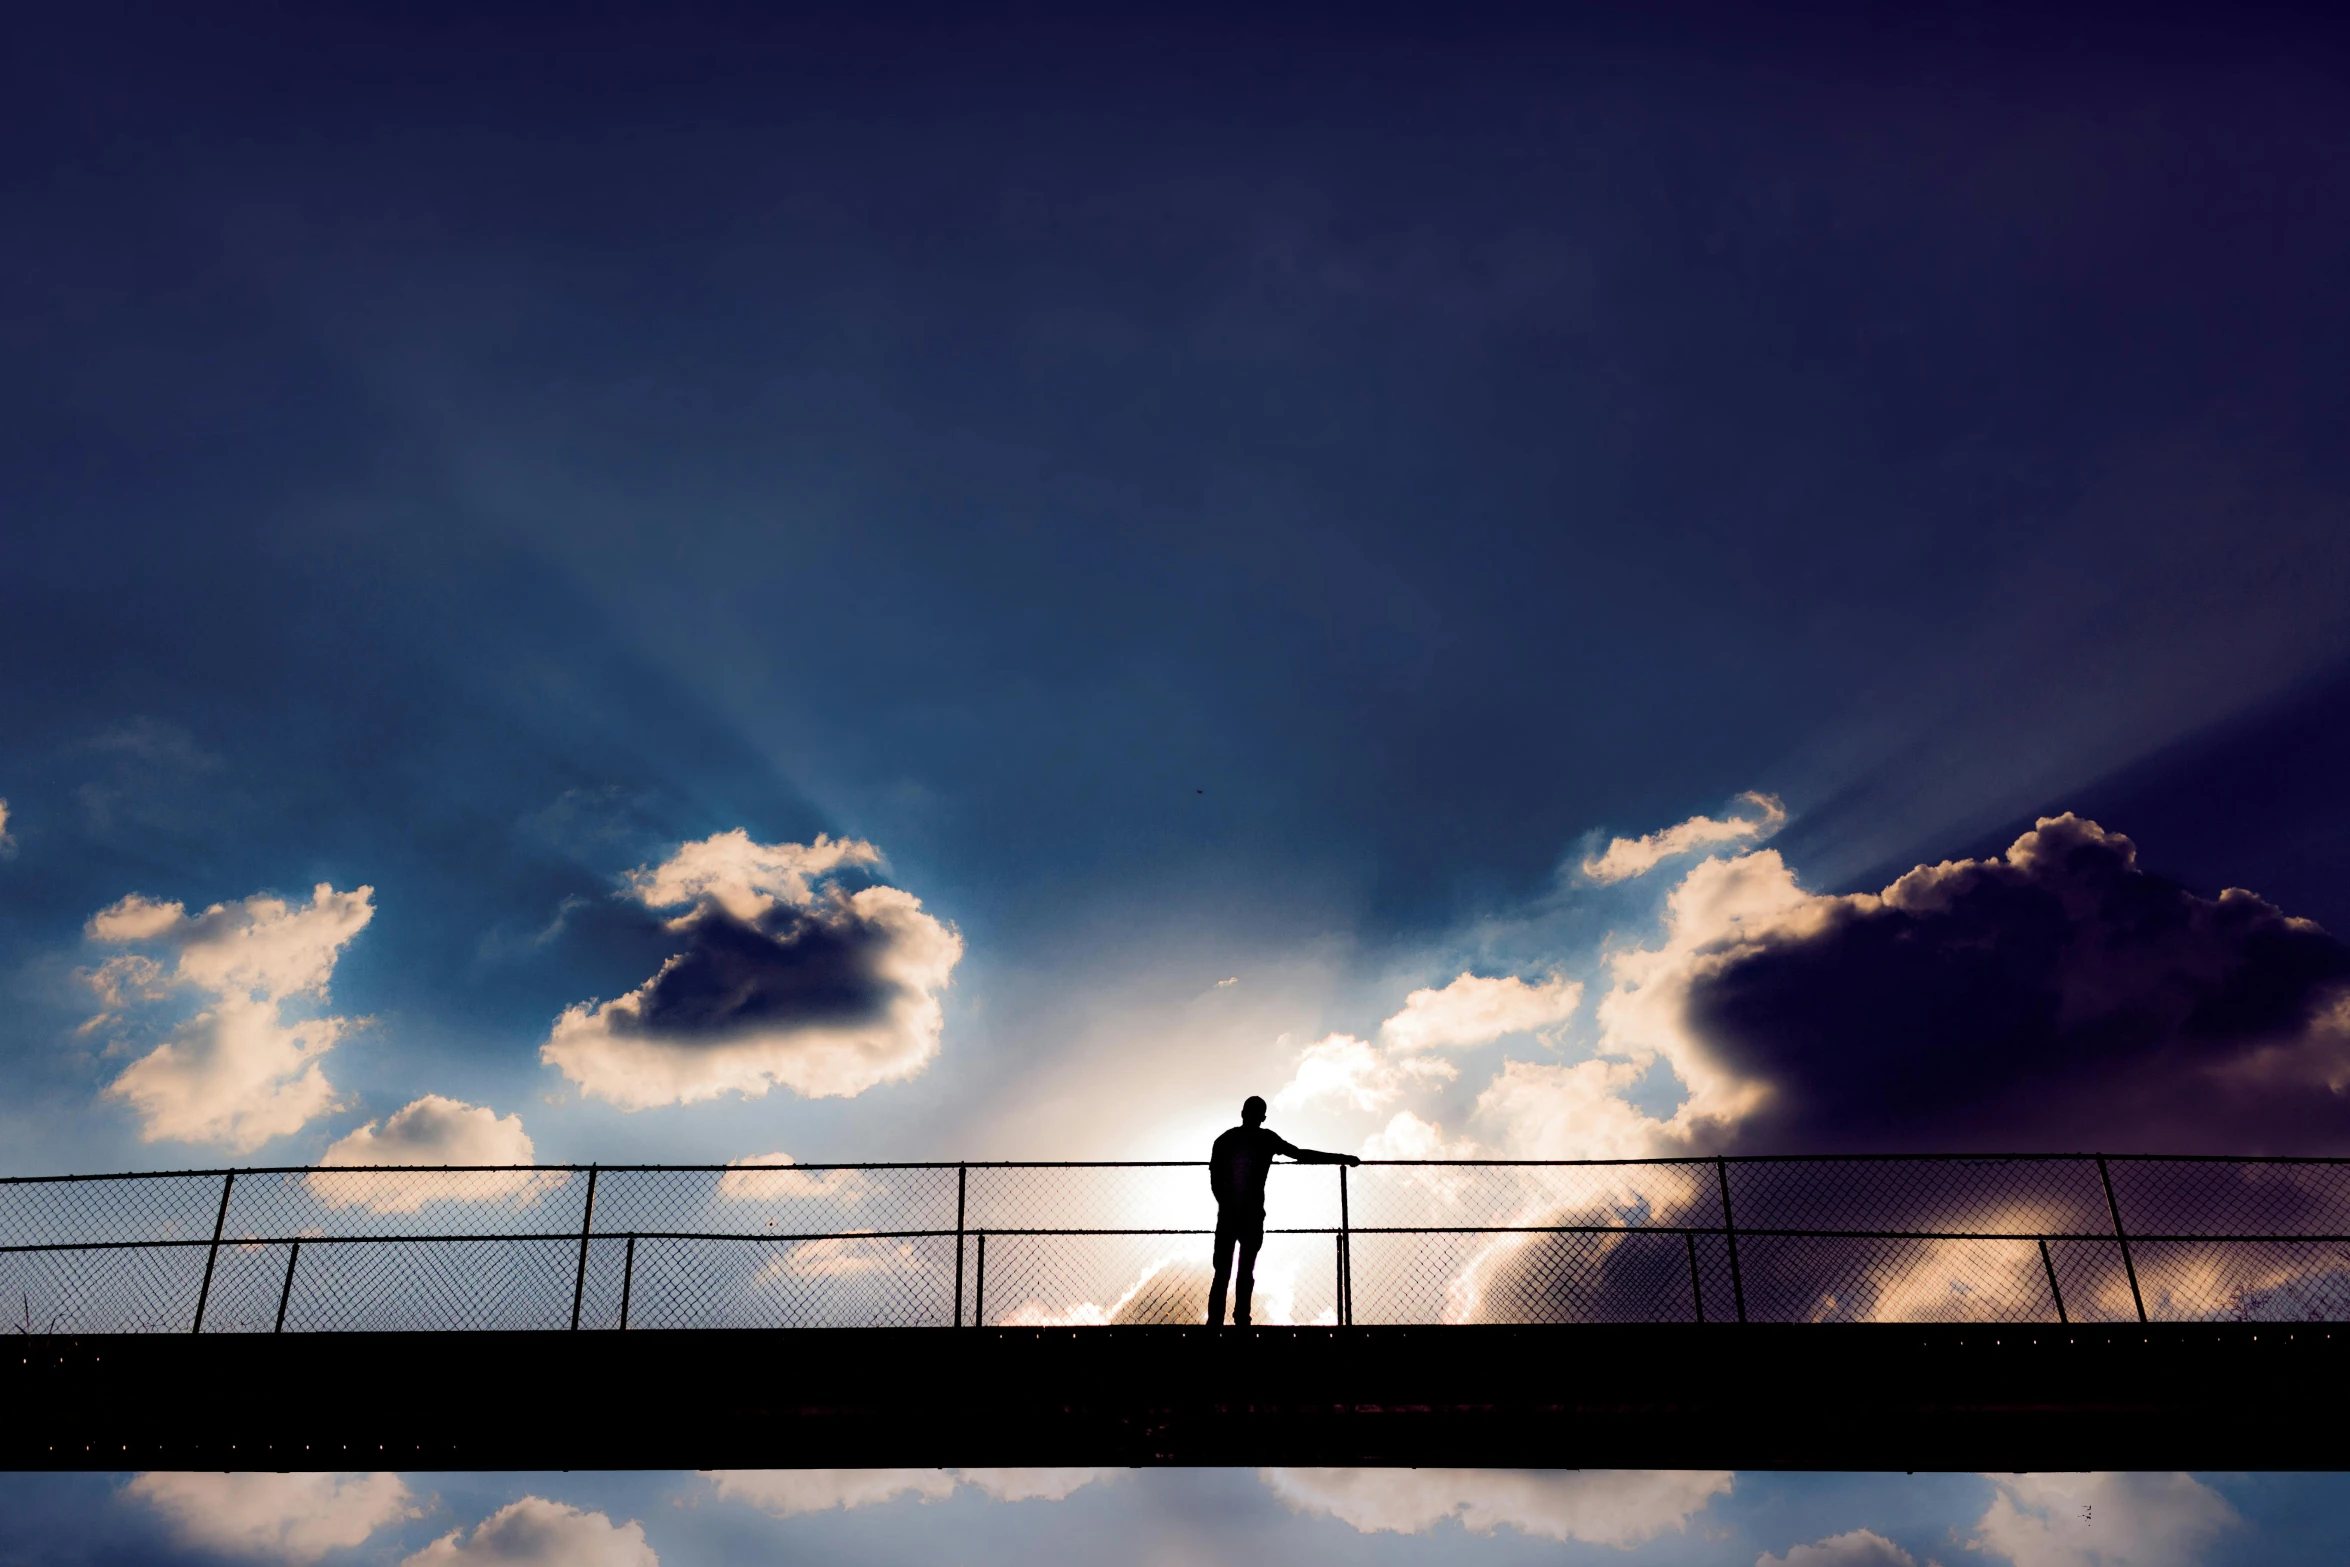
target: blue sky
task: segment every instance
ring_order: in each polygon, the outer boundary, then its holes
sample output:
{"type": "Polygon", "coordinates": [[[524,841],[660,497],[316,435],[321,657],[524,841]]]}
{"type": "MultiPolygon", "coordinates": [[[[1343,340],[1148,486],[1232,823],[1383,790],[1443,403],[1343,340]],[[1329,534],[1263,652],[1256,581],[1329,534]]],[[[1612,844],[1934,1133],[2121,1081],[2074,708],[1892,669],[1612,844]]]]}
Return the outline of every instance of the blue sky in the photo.
{"type": "MultiPolygon", "coordinates": [[[[2350,908],[2350,527],[2345,527],[2350,145],[2338,40],[2262,16],[1787,21],[1125,23],[604,10],[591,20],[488,5],[448,11],[87,8],[26,22],[0,71],[0,801],[0,1167],[11,1174],[310,1160],[357,1148],[520,1152],[546,1160],[1189,1156],[1255,1091],[1290,1135],[1331,1147],[1552,1154],[1936,1145],[2350,1152],[2339,1077],[2350,908]],[[2039,1002],[2149,971],[2213,973],[2209,989],[2080,1019],[2039,1002]],[[2066,908],[2063,940],[2011,910],[2066,908]]],[[[527,1494],[642,1521],[662,1560],[1008,1552],[1048,1526],[1079,1556],[1140,1532],[1176,1559],[1245,1524],[1267,1553],[1626,1556],[1501,1526],[1363,1534],[1246,1476],[1139,1476],[1018,1503],[977,1488],[778,1520],[679,1478],[413,1479],[434,1505],[351,1548],[392,1561],[527,1494]]],[[[1735,1562],[1867,1527],[1923,1560],[1973,1560],[1993,1481],[1743,1477],[1628,1556],[1735,1562]]],[[[164,1560],[204,1550],[116,1480],[10,1486],[22,1560],[164,1560]]],[[[2211,1477],[2235,1521],[2148,1561],[2294,1560],[2335,1505],[2322,1481],[2211,1477]]]]}

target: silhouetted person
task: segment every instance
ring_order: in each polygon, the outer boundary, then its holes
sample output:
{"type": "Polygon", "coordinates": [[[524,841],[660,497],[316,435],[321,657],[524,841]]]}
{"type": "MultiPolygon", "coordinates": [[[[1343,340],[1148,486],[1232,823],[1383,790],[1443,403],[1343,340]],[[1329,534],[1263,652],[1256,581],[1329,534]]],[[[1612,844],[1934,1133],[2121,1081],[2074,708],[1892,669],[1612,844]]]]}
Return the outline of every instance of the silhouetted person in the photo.
{"type": "Polygon", "coordinates": [[[1237,1246],[1239,1262],[1233,1314],[1235,1325],[1250,1325],[1254,1266],[1263,1241],[1265,1185],[1273,1159],[1278,1153],[1301,1163],[1360,1165],[1357,1156],[1298,1148],[1262,1125],[1268,1110],[1262,1097],[1250,1096],[1241,1107],[1242,1125],[1227,1130],[1215,1140],[1210,1157],[1210,1182],[1219,1207],[1214,1249],[1214,1269],[1207,1316],[1209,1325],[1223,1325],[1228,1284],[1232,1283],[1232,1253],[1237,1246]]]}

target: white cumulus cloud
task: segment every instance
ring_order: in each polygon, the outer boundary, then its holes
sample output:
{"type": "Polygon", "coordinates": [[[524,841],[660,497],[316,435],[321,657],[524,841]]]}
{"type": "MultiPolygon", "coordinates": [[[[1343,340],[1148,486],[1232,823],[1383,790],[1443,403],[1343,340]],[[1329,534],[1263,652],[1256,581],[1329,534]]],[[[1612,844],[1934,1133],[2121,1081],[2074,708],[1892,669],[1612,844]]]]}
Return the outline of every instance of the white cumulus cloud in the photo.
{"type": "Polygon", "coordinates": [[[742,828],[685,844],[658,866],[639,868],[627,877],[631,892],[649,908],[660,909],[709,903],[741,920],[751,921],[779,906],[804,907],[814,900],[813,882],[843,867],[879,864],[881,856],[873,844],[856,840],[837,840],[820,833],[811,844],[758,844],[742,828]]]}
{"type": "Polygon", "coordinates": [[[934,1502],[953,1494],[957,1481],[945,1469],[809,1469],[789,1470],[712,1471],[709,1476],[719,1497],[746,1503],[779,1518],[837,1509],[846,1510],[885,1503],[907,1496],[934,1502]]]}
{"type": "Polygon", "coordinates": [[[2221,1535],[2241,1520],[2222,1495],[2185,1473],[2092,1473],[2076,1474],[1991,1475],[1996,1494],[1966,1543],[1971,1549],[2006,1558],[2015,1567],[2194,1567],[2221,1535]]]}
{"type": "Polygon", "coordinates": [[[1658,1156],[1687,1152],[1693,1141],[1733,1126],[1767,1097],[1770,1085],[1733,1070],[1708,1050],[1688,1017],[1692,988],[1770,935],[1802,928],[1832,901],[1804,892],[1775,850],[1695,864],[1667,899],[1664,936],[1656,946],[1618,951],[1608,958],[1610,988],[1595,1008],[1600,1034],[1595,1058],[1573,1063],[1508,1062],[1481,1093],[1474,1114],[1499,1146],[1520,1157],[1607,1158],[1658,1156]],[[1671,1117],[1653,1117],[1628,1101],[1650,1065],[1662,1058],[1688,1095],[1671,1117]]]}
{"type": "Polygon", "coordinates": [[[1534,985],[1516,977],[1486,978],[1465,971],[1444,986],[1418,988],[1407,995],[1403,1009],[1382,1022],[1376,1042],[1337,1032],[1302,1048],[1290,1081],[1270,1099],[1275,1110],[1294,1111],[1313,1106],[1366,1112],[1384,1110],[1414,1092],[1440,1088],[1458,1077],[1458,1068],[1440,1052],[1486,1044],[1505,1035],[1554,1026],[1571,1016],[1581,1000],[1582,985],[1555,976],[1534,985]]]}
{"type": "Polygon", "coordinates": [[[9,805],[6,799],[0,797],[0,858],[8,857],[16,851],[16,841],[8,829],[9,816],[9,805]]]}
{"type": "Polygon", "coordinates": [[[140,1118],[142,1138],[213,1142],[243,1153],[300,1128],[337,1103],[320,1061],[353,1024],[335,1016],[287,1017],[289,1003],[323,1002],[340,952],[373,917],[372,888],[362,886],[346,893],[320,882],[306,905],[263,894],[189,915],[182,904],[130,895],[90,918],[85,935],[98,945],[157,947],[163,953],[120,952],[85,977],[109,1009],[83,1026],[88,1030],[118,1020],[123,1010],[187,990],[204,999],[206,1007],[118,1076],[105,1093],[128,1104],[140,1118]]]}
{"type": "Polygon", "coordinates": [[[709,1474],[718,1497],[740,1501],[780,1518],[878,1505],[910,1497],[923,1502],[944,1500],[962,1486],[974,1488],[999,1501],[1060,1501],[1088,1485],[1117,1476],[1124,1471],[1106,1468],[1014,1468],[944,1469],[841,1469],[714,1471],[709,1474]]]}
{"type": "MultiPolygon", "coordinates": [[[[380,1121],[370,1121],[330,1145],[318,1160],[322,1166],[414,1165],[528,1165],[535,1162],[535,1149],[517,1113],[500,1117],[495,1110],[428,1093],[380,1121]]],[[[531,1190],[538,1178],[524,1171],[468,1175],[460,1188],[393,1176],[309,1177],[312,1188],[332,1207],[363,1205],[384,1213],[412,1213],[436,1198],[458,1195],[468,1199],[499,1198],[531,1190]]]]}
{"type": "Polygon", "coordinates": [[[1544,1538],[1629,1548],[1671,1531],[1684,1531],[1691,1517],[1731,1487],[1731,1473],[1692,1471],[1562,1471],[1467,1469],[1274,1468],[1261,1471],[1265,1483],[1294,1510],[1333,1516],[1362,1532],[1420,1533],[1453,1518],[1472,1532],[1490,1534],[1503,1527],[1544,1538]]]}
{"type": "Polygon", "coordinates": [[[1484,978],[1465,971],[1444,987],[1416,989],[1407,995],[1403,1010],[1382,1022],[1381,1041],[1400,1051],[1416,1051],[1473,1047],[1513,1033],[1529,1032],[1565,1022],[1580,1004],[1582,985],[1555,977],[1533,986],[1516,977],[1484,978]]]}
{"type": "Polygon", "coordinates": [[[957,1471],[958,1479],[999,1501],[1061,1501],[1081,1488],[1122,1474],[1122,1470],[1095,1467],[1013,1468],[966,1468],[957,1471]]]}
{"type": "Polygon", "coordinates": [[[180,1543],[215,1554],[284,1563],[314,1563],[328,1553],[358,1545],[384,1525],[418,1515],[406,1485],[392,1473],[214,1473],[148,1472],[133,1477],[125,1493],[162,1514],[180,1543]]]}
{"type": "Polygon", "coordinates": [[[406,1559],[402,1567],[658,1567],[658,1556],[647,1542],[642,1525],[634,1521],[615,1525],[605,1513],[590,1512],[533,1495],[524,1497],[482,1520],[466,1539],[464,1530],[453,1530],[406,1559]]]}
{"type": "Polygon", "coordinates": [[[1364,1159],[1399,1160],[1457,1160],[1479,1158],[1482,1152],[1472,1140],[1447,1138],[1441,1126],[1427,1121],[1409,1111],[1398,1111],[1386,1127],[1366,1139],[1360,1152],[1364,1159]]]}
{"type": "Polygon", "coordinates": [[[937,1052],[944,1021],[940,998],[964,952],[960,937],[902,889],[876,884],[852,892],[839,885],[834,873],[879,862],[871,844],[819,836],[813,844],[758,844],[738,830],[680,846],[666,861],[631,873],[628,893],[651,910],[682,909],[664,922],[684,946],[645,984],[613,1001],[571,1006],[557,1021],[540,1055],[588,1093],[632,1110],[738,1094],[758,1098],[778,1085],[807,1097],[846,1097],[920,1072],[937,1052]]]}
{"type": "Polygon", "coordinates": [[[1280,1110],[1293,1110],[1317,1103],[1368,1111],[1389,1105],[1416,1084],[1447,1081],[1457,1076],[1457,1067],[1438,1057],[1396,1056],[1352,1035],[1334,1034],[1304,1048],[1291,1081],[1274,1095],[1271,1106],[1280,1110]]]}
{"type": "Polygon", "coordinates": [[[1781,801],[1772,795],[1749,791],[1738,798],[1754,808],[1754,814],[1716,818],[1700,815],[1663,830],[1636,838],[1614,838],[1602,853],[1583,861],[1584,875],[1596,883],[1612,883],[1643,875],[1665,859],[1720,844],[1769,838],[1783,826],[1788,816],[1781,801]]]}
{"type": "Polygon", "coordinates": [[[864,1172],[852,1169],[814,1170],[798,1168],[788,1154],[778,1151],[732,1161],[717,1186],[721,1197],[741,1202],[792,1198],[826,1198],[841,1202],[856,1202],[868,1189],[864,1172]]]}
{"type": "Polygon", "coordinates": [[[1755,1567],[1916,1567],[1915,1558],[1894,1542],[1868,1529],[1857,1529],[1792,1547],[1784,1556],[1766,1553],[1759,1557],[1755,1567]]]}

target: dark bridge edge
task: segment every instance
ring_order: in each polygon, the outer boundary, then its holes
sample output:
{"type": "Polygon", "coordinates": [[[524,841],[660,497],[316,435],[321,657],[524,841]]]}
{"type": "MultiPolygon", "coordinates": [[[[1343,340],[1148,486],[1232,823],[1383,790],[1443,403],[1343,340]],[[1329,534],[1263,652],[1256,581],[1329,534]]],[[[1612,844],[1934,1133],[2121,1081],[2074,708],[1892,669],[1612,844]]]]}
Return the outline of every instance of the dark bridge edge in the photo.
{"type": "Polygon", "coordinates": [[[0,1369],[0,1462],[19,1469],[508,1469],[1232,1465],[1370,1465],[1847,1470],[2330,1469],[2350,1467],[2350,1424],[2338,1416],[2350,1384],[2350,1328],[2288,1324],[1964,1326],[1871,1324],[1506,1327],[685,1330],[616,1334],[464,1333],[18,1337],[0,1369]],[[485,1412],[467,1389],[495,1389],[500,1410],[485,1412]]]}

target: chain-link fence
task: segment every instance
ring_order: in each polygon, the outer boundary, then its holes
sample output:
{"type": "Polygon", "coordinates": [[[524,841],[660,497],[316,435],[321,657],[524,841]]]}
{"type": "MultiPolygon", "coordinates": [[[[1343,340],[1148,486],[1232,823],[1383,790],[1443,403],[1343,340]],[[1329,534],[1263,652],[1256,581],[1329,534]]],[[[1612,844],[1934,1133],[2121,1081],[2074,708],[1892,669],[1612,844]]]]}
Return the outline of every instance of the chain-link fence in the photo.
{"type": "MultiPolygon", "coordinates": [[[[1204,1319],[1216,1215],[1202,1164],[969,1163],[688,1167],[283,1168],[0,1180],[0,1310],[21,1333],[1149,1324],[1204,1319]]],[[[2350,1321],[2350,1161],[2079,1156],[1692,1159],[1620,1162],[1371,1162],[1352,1169],[1276,1165],[1254,1304],[1258,1323],[2350,1321]]]]}

